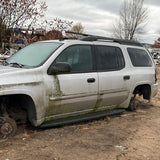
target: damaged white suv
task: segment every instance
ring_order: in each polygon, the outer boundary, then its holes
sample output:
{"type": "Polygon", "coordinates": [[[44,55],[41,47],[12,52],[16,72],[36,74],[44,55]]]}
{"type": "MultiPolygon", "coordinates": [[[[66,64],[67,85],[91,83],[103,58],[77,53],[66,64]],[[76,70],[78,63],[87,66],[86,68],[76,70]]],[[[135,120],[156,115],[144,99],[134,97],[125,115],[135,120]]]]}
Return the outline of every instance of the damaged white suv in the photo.
{"type": "Polygon", "coordinates": [[[158,87],[156,76],[156,70],[155,65],[148,51],[144,49],[140,43],[136,42],[100,37],[88,37],[81,40],[59,40],[43,41],[32,44],[22,49],[5,61],[2,62],[0,66],[0,108],[1,118],[0,116],[1,133],[5,136],[14,134],[16,130],[16,123],[23,123],[23,121],[29,121],[35,126],[47,127],[74,122],[82,120],[91,119],[105,116],[111,113],[117,113],[123,108],[135,109],[134,98],[137,94],[142,95],[144,99],[150,100],[157,93],[158,87]]]}

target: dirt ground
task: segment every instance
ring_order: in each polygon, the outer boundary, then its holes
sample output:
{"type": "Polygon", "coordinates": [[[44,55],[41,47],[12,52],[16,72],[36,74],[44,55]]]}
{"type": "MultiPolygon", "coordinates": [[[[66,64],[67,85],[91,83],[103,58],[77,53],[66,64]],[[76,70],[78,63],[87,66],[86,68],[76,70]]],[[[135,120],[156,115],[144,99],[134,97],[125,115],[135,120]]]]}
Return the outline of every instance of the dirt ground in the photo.
{"type": "MultiPolygon", "coordinates": [[[[160,90],[156,97],[149,103],[143,101],[139,103],[138,109],[134,112],[127,112],[127,111],[122,114],[117,116],[107,117],[101,120],[84,123],[65,126],[57,128],[47,129],[37,129],[30,126],[25,126],[23,125],[18,127],[18,131],[15,137],[6,139],[0,139],[0,160],[159,160],[160,158],[160,94],[160,90]]],[[[158,77],[160,83],[160,67],[158,67],[158,77]]]]}

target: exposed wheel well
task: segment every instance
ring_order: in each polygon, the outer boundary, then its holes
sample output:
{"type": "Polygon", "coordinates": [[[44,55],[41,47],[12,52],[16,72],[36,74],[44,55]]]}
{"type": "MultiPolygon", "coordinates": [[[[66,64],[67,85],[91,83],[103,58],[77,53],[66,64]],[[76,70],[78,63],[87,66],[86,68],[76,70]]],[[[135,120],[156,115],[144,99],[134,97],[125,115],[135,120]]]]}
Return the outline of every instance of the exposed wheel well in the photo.
{"type": "Polygon", "coordinates": [[[27,119],[32,123],[33,121],[37,119],[36,114],[36,112],[35,105],[31,97],[27,95],[23,94],[15,94],[17,95],[12,95],[0,96],[0,101],[1,105],[3,103],[7,109],[8,110],[9,110],[15,107],[19,107],[18,108],[23,110],[26,111],[27,115],[27,119]]]}
{"type": "Polygon", "coordinates": [[[149,100],[150,100],[151,93],[151,89],[150,85],[146,84],[142,85],[137,86],[133,92],[134,95],[139,94],[137,95],[142,96],[143,94],[143,98],[149,100]]]}

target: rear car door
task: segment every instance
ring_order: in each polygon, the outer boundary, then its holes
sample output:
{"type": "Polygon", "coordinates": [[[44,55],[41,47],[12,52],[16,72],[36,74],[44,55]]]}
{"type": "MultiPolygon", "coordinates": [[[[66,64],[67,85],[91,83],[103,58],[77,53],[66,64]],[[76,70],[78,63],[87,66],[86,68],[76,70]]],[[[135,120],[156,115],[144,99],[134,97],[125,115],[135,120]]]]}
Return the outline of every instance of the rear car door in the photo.
{"type": "Polygon", "coordinates": [[[71,72],[64,74],[48,75],[48,80],[49,78],[52,82],[52,86],[50,87],[49,98],[49,106],[46,112],[46,116],[55,116],[59,118],[77,114],[80,114],[87,113],[93,110],[97,100],[98,86],[98,76],[96,71],[95,70],[92,51],[92,46],[90,45],[79,45],[81,44],[77,45],[70,46],[63,51],[62,52],[53,63],[52,65],[55,65],[56,63],[63,62],[70,64],[71,68],[71,72]]]}
{"type": "Polygon", "coordinates": [[[97,66],[99,81],[99,92],[98,101],[99,101],[97,109],[103,108],[114,107],[120,104],[126,100],[128,98],[129,92],[130,76],[128,71],[126,67],[125,66],[125,62],[124,57],[120,48],[118,47],[112,46],[96,45],[97,66]]]}

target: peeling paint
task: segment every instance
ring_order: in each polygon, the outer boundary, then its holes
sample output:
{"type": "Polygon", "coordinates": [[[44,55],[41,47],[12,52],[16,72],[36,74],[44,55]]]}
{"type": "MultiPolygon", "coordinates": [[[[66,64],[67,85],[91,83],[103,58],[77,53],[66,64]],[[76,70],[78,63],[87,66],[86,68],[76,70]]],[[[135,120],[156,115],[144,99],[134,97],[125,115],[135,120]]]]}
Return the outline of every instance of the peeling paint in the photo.
{"type": "Polygon", "coordinates": [[[54,75],[54,81],[55,91],[53,93],[53,97],[58,97],[62,96],[62,91],[61,93],[60,85],[57,75],[54,75]]]}

